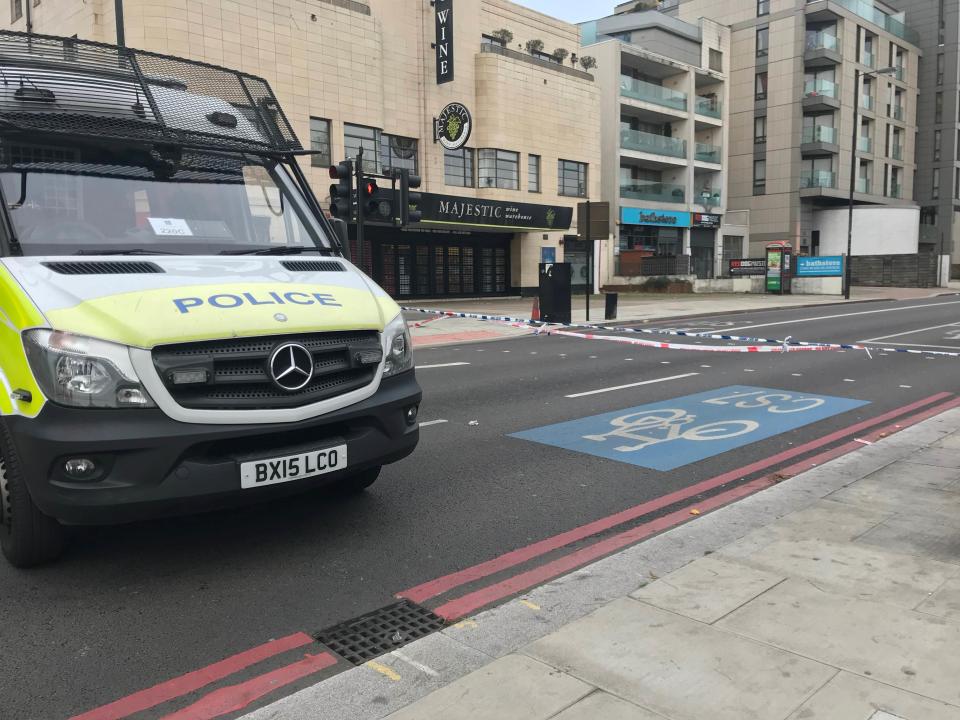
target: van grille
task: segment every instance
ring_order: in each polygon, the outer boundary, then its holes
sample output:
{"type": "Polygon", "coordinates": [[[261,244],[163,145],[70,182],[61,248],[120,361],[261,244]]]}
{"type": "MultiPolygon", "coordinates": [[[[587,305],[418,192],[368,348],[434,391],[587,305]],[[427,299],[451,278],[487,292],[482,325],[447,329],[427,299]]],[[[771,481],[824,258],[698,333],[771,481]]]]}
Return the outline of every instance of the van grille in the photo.
{"type": "Polygon", "coordinates": [[[359,331],[233,339],[159,346],[153,350],[153,361],[158,373],[174,400],[185,409],[270,409],[299,407],[350,392],[369,385],[375,377],[382,355],[379,333],[372,331],[359,331]],[[287,343],[298,343],[310,351],[313,361],[313,377],[304,388],[291,392],[276,386],[269,374],[269,360],[275,349],[287,343]],[[206,381],[177,384],[174,377],[188,372],[195,376],[199,372],[206,381]]]}

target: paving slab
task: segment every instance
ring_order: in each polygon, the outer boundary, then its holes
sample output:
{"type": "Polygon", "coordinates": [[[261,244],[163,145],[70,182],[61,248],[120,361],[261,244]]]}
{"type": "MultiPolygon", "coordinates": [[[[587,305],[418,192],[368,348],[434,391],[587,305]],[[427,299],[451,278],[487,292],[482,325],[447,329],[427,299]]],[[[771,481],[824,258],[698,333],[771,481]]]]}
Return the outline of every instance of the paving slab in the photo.
{"type": "Polygon", "coordinates": [[[869,475],[870,479],[890,481],[898,484],[902,487],[915,487],[960,492],[960,469],[948,466],[926,464],[915,461],[915,456],[908,459],[897,461],[880,469],[869,475]]]}
{"type": "Polygon", "coordinates": [[[841,672],[791,716],[789,720],[960,720],[960,708],[897,689],[871,679],[845,672],[841,672]]]}
{"type": "Polygon", "coordinates": [[[598,690],[556,716],[551,720],[670,720],[662,715],[657,714],[604,692],[598,690]]]}
{"type": "Polygon", "coordinates": [[[921,451],[911,457],[911,462],[926,465],[940,466],[949,468],[960,469],[960,449],[951,449],[940,447],[932,447],[921,451]]]}
{"type": "Polygon", "coordinates": [[[809,580],[789,579],[716,623],[719,627],[860,675],[868,675],[878,681],[951,704],[960,703],[960,624],[952,624],[938,618],[884,604],[830,594],[809,580]]]}
{"type": "Polygon", "coordinates": [[[858,544],[869,544],[896,552],[913,554],[960,566],[960,515],[952,517],[936,516],[908,512],[891,517],[869,530],[857,539],[858,544]]]}
{"type": "Polygon", "coordinates": [[[914,608],[948,580],[957,576],[960,567],[913,555],[893,552],[876,547],[816,540],[791,540],[776,541],[750,555],[746,560],[753,566],[783,576],[807,578],[821,587],[828,587],[853,597],[892,604],[909,610],[914,608]]]}
{"type": "Polygon", "coordinates": [[[508,655],[466,676],[399,711],[388,716],[389,720],[547,720],[594,690],[590,685],[526,656],[520,655],[508,655]]]}
{"type": "Polygon", "coordinates": [[[960,578],[956,578],[946,582],[942,587],[937,590],[926,600],[917,607],[918,611],[953,621],[960,622],[960,578]]]}
{"type": "Polygon", "coordinates": [[[630,597],[646,603],[708,624],[713,623],[785,579],[786,575],[767,572],[717,558],[707,557],[695,561],[672,573],[632,593],[630,597]]]}
{"type": "Polygon", "coordinates": [[[933,444],[934,447],[955,450],[960,450],[960,432],[954,432],[945,436],[933,444]]]}
{"type": "Polygon", "coordinates": [[[807,659],[626,598],[617,601],[525,648],[523,652],[622,698],[675,720],[778,720],[785,717],[835,674],[835,669],[807,659]]]}
{"type": "Polygon", "coordinates": [[[849,486],[841,489],[828,496],[832,500],[895,513],[907,509],[913,514],[925,515],[933,522],[948,522],[960,516],[960,494],[931,488],[904,486],[888,478],[876,479],[869,477],[849,486]]]}

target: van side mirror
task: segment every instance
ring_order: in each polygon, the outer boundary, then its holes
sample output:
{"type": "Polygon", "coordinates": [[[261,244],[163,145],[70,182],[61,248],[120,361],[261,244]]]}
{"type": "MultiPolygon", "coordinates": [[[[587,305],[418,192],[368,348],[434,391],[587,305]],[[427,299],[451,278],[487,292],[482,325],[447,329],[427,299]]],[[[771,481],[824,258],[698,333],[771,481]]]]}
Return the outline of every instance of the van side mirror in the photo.
{"type": "Polygon", "coordinates": [[[351,260],[350,253],[350,249],[348,229],[347,223],[343,219],[337,218],[332,218],[330,221],[332,224],[337,236],[344,255],[346,259],[351,260]]]}

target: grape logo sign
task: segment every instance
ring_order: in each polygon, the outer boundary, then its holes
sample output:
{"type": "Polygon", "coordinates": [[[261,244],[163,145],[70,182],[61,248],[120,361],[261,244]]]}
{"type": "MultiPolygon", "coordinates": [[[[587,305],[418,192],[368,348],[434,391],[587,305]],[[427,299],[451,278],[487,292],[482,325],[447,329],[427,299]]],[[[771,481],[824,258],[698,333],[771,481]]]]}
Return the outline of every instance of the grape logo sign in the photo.
{"type": "Polygon", "coordinates": [[[439,117],[435,119],[435,139],[447,150],[457,150],[464,146],[469,139],[472,129],[472,118],[468,109],[460,103],[452,103],[444,107],[439,117]]]}
{"type": "Polygon", "coordinates": [[[732,386],[693,395],[515,433],[513,437],[661,471],[672,470],[869,404],[859,400],[748,386],[732,386]]]}

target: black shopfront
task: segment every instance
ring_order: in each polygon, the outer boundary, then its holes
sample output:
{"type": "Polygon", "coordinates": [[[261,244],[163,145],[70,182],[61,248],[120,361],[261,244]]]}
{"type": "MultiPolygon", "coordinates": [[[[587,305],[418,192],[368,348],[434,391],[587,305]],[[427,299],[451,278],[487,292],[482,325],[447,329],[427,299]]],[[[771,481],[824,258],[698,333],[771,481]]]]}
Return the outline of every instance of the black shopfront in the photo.
{"type": "Polygon", "coordinates": [[[376,223],[365,225],[365,246],[361,265],[369,275],[394,298],[416,298],[506,296],[520,292],[513,282],[513,261],[519,262],[520,251],[514,252],[514,243],[521,243],[522,233],[566,229],[572,221],[572,209],[524,203],[512,203],[424,193],[418,208],[423,213],[421,223],[402,229],[376,223]]]}

